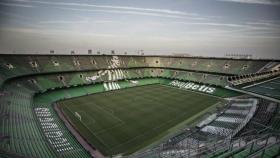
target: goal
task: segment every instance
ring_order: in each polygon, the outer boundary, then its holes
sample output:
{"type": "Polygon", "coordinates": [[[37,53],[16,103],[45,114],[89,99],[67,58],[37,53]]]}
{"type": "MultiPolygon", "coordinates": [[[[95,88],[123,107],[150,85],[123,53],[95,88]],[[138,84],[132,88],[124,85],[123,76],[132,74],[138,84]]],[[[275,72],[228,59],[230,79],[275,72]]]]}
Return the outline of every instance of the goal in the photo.
{"type": "Polygon", "coordinates": [[[81,121],[82,117],[81,116],[78,112],[75,112],[75,116],[81,121]]]}

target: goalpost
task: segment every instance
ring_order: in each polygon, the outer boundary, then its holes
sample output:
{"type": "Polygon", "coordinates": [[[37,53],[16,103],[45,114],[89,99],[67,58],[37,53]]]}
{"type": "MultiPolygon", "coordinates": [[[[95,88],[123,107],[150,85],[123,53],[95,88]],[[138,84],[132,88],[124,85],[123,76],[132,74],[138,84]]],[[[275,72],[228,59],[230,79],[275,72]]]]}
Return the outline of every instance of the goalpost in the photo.
{"type": "Polygon", "coordinates": [[[78,112],[75,112],[75,116],[81,121],[82,117],[81,116],[78,112]]]}

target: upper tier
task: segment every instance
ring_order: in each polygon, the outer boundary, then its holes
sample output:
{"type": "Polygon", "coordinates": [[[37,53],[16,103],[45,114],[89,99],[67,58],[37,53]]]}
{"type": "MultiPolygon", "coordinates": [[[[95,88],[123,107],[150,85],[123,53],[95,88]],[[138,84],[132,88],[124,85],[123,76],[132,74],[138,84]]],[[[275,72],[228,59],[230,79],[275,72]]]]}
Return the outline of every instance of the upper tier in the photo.
{"type": "Polygon", "coordinates": [[[11,78],[25,75],[45,73],[76,71],[93,70],[104,69],[145,67],[170,68],[191,71],[200,71],[206,73],[221,73],[225,75],[234,75],[254,73],[260,70],[271,63],[280,63],[279,61],[272,62],[268,60],[228,59],[224,58],[210,58],[188,57],[155,56],[147,56],[107,55],[0,55],[0,84],[6,80],[11,78]]]}

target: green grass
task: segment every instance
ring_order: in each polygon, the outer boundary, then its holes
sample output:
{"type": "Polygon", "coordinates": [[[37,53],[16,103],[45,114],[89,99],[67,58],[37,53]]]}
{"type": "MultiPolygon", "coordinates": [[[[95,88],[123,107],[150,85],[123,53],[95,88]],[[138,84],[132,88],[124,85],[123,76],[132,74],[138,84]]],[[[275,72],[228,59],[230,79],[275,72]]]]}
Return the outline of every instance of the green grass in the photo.
{"type": "Polygon", "coordinates": [[[169,134],[169,129],[173,128],[183,122],[194,116],[205,109],[222,100],[216,97],[206,95],[164,86],[158,85],[150,85],[107,92],[66,100],[58,103],[64,112],[71,120],[75,126],[84,137],[106,156],[120,154],[120,153],[127,154],[132,153],[151,144],[169,134]],[[82,117],[82,121],[79,121],[73,113],[78,112],[82,117]]]}

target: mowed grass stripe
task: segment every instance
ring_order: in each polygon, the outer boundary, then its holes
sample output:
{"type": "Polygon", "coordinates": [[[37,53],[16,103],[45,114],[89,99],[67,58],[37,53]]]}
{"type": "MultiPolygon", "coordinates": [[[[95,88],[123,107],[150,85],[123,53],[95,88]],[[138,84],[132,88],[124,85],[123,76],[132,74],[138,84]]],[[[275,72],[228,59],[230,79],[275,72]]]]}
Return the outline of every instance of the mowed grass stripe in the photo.
{"type": "MultiPolygon", "coordinates": [[[[121,153],[132,153],[150,144],[168,134],[168,129],[169,129],[195,115],[210,106],[220,101],[220,99],[218,98],[182,90],[159,85],[147,85],[149,86],[144,86],[113,91],[86,96],[63,101],[62,107],[63,109],[67,106],[70,112],[67,113],[73,121],[82,134],[103,153],[106,155],[113,155],[121,153]],[[82,111],[92,118],[95,122],[90,124],[88,123],[81,124],[73,114],[77,111],[82,111]],[[102,143],[95,142],[97,139],[99,142],[103,142],[107,145],[99,145],[102,143]],[[81,127],[88,124],[88,127],[81,127]]],[[[88,119],[84,121],[89,121],[88,119]]]]}

